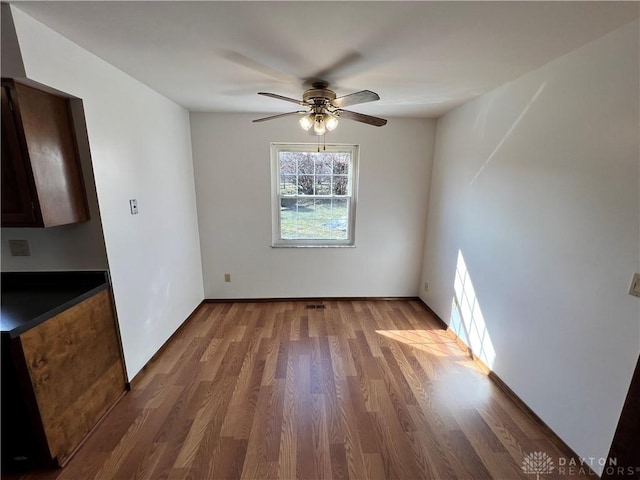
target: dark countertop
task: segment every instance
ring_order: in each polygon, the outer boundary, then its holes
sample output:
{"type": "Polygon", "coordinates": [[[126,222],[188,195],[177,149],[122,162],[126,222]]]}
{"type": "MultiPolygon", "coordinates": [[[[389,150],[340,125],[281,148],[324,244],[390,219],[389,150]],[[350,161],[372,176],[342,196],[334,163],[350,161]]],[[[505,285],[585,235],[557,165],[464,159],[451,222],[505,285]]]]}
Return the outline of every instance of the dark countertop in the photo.
{"type": "Polygon", "coordinates": [[[77,271],[75,272],[2,272],[0,323],[0,331],[4,335],[8,333],[12,339],[48,319],[109,287],[108,275],[106,271],[77,271]]]}

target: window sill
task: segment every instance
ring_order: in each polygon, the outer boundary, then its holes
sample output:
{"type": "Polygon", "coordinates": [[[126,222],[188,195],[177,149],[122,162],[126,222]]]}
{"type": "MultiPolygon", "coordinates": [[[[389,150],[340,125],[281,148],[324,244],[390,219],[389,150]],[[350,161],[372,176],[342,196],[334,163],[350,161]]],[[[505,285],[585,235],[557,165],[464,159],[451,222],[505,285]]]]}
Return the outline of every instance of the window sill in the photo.
{"type": "Polygon", "coordinates": [[[284,248],[356,248],[356,245],[271,245],[271,248],[279,249],[284,248]]]}

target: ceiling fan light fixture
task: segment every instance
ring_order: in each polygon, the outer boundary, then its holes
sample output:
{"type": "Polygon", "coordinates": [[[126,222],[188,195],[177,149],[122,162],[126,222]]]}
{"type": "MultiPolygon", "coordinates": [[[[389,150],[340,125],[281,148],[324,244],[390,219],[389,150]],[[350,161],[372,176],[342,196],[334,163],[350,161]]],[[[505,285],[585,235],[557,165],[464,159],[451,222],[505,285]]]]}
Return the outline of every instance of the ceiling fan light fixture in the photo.
{"type": "Polygon", "coordinates": [[[338,120],[337,116],[330,114],[325,114],[325,118],[324,120],[325,126],[327,131],[333,131],[338,125],[338,120]]]}
{"type": "Polygon", "coordinates": [[[301,127],[306,131],[309,131],[314,125],[314,115],[310,113],[300,118],[299,122],[301,127]]]}
{"type": "Polygon", "coordinates": [[[327,129],[325,123],[324,119],[324,115],[320,114],[316,114],[314,120],[313,127],[315,134],[320,136],[325,134],[327,129]]]}
{"type": "Polygon", "coordinates": [[[379,127],[387,124],[387,119],[367,115],[344,109],[343,107],[380,100],[379,95],[369,90],[364,90],[339,97],[336,97],[335,91],[328,89],[328,83],[324,81],[317,81],[312,84],[312,88],[305,90],[303,94],[303,99],[299,100],[268,92],[259,92],[260,95],[297,104],[305,109],[270,116],[253,120],[253,122],[261,122],[293,115],[303,115],[299,120],[300,127],[311,133],[311,127],[315,135],[322,136],[328,131],[336,130],[339,122],[338,117],[379,127]]]}

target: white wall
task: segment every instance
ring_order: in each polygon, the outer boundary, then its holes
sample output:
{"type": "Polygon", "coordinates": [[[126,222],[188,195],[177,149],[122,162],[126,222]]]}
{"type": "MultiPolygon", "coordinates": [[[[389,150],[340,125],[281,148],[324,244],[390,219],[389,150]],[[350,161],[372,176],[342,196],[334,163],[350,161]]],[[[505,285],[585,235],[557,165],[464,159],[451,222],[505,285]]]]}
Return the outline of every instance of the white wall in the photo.
{"type": "Polygon", "coordinates": [[[3,3],[0,6],[1,11],[0,20],[0,34],[1,38],[0,47],[0,68],[2,77],[12,78],[25,76],[24,67],[20,50],[17,40],[17,38],[9,4],[3,3]]]}
{"type": "Polygon", "coordinates": [[[108,270],[108,265],[101,220],[96,191],[82,103],[80,99],[71,99],[71,107],[78,144],[78,150],[90,216],[89,221],[80,223],[47,228],[1,228],[1,259],[2,271],[55,271],[84,270],[108,270]],[[27,240],[29,244],[30,256],[11,256],[9,240],[27,240]]]}
{"type": "Polygon", "coordinates": [[[129,378],[133,377],[202,300],[203,295],[188,112],[95,56],[84,50],[12,6],[15,24],[27,77],[83,99],[94,174],[125,357],[129,378]],[[132,197],[137,199],[140,213],[133,217],[129,212],[129,201],[132,197]]]}
{"type": "MultiPolygon", "coordinates": [[[[0,248],[2,271],[90,270],[107,270],[107,260],[96,193],[83,109],[81,100],[74,98],[71,102],[73,119],[75,124],[78,148],[90,214],[90,221],[82,223],[51,228],[2,228],[0,248]],[[28,240],[31,256],[12,256],[9,247],[9,240],[28,240]]],[[[20,78],[26,75],[13,20],[11,8],[8,4],[2,4],[2,77],[20,78]]]]}
{"type": "Polygon", "coordinates": [[[250,121],[264,115],[191,113],[191,123],[205,291],[205,298],[250,298],[375,296],[416,296],[421,264],[429,180],[432,158],[435,121],[424,119],[390,119],[388,125],[380,128],[343,120],[335,131],[327,135],[327,142],[360,144],[359,187],[356,221],[356,248],[271,248],[270,142],[315,142],[316,138],[301,130],[295,118],[286,118],[255,124],[250,121]],[[224,283],[224,273],[231,273],[231,283],[224,283]]]}
{"type": "Polygon", "coordinates": [[[583,457],[606,457],[640,348],[640,300],[627,294],[633,273],[640,271],[639,105],[638,24],[637,20],[449,113],[438,121],[422,280],[430,283],[430,292],[421,296],[445,321],[450,318],[457,254],[462,252],[496,353],[494,371],[571,447],[583,457]]]}

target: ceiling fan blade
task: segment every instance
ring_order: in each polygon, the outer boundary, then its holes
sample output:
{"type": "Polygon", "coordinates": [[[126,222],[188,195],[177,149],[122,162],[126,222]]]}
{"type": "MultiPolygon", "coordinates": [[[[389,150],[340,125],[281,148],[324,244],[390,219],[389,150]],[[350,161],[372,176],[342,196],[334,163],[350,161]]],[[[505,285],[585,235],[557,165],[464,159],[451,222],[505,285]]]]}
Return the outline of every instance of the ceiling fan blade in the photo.
{"type": "Polygon", "coordinates": [[[264,92],[258,92],[259,95],[261,95],[294,103],[295,103],[302,106],[307,106],[307,104],[300,100],[298,100],[283,96],[276,94],[264,92]]]}
{"type": "Polygon", "coordinates": [[[259,122],[261,122],[274,119],[293,115],[304,114],[309,113],[305,111],[293,111],[295,112],[290,112],[271,116],[253,120],[254,123],[259,122]]]}
{"type": "Polygon", "coordinates": [[[349,106],[379,100],[380,98],[376,93],[369,90],[365,90],[357,92],[345,96],[339,97],[331,101],[331,105],[337,108],[341,108],[345,106],[349,106]]]}
{"type": "Polygon", "coordinates": [[[340,118],[344,118],[376,126],[383,126],[387,124],[387,120],[382,118],[371,116],[355,112],[346,110],[337,110],[336,112],[340,118]]]}
{"type": "Polygon", "coordinates": [[[320,81],[324,81],[332,85],[336,79],[344,76],[344,71],[347,70],[352,69],[354,65],[361,61],[362,55],[355,51],[350,51],[330,65],[316,72],[305,79],[305,83],[310,86],[315,82],[320,81]]]}

